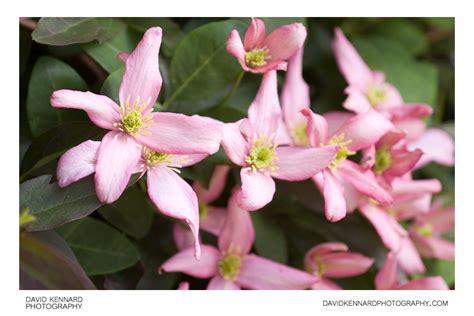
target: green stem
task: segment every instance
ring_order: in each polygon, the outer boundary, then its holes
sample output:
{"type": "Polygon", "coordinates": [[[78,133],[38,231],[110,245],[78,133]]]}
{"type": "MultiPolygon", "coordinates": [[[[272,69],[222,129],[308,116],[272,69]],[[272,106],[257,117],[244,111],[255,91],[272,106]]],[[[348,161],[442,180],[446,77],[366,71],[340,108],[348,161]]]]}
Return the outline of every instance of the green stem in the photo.
{"type": "Polygon", "coordinates": [[[245,72],[246,71],[242,70],[238,77],[236,81],[233,85],[231,90],[223,99],[220,103],[219,105],[224,105],[235,93],[240,85],[241,82],[245,74],[245,72]]]}

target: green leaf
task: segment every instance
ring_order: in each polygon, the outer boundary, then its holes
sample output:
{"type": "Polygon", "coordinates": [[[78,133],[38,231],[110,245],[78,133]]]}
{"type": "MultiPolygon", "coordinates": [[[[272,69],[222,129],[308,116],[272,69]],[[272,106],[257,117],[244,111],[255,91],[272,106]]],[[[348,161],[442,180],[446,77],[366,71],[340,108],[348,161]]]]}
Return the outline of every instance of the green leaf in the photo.
{"type": "Polygon", "coordinates": [[[135,264],[139,259],[139,255],[138,251],[135,247],[126,237],[116,230],[105,223],[96,219],[88,217],[65,225],[57,229],[59,233],[67,242],[75,254],[78,260],[88,275],[94,275],[114,273],[127,268],[135,264]]]}
{"type": "Polygon", "coordinates": [[[255,230],[255,248],[258,254],[262,256],[281,263],[286,264],[288,259],[287,242],[283,229],[269,218],[264,216],[261,212],[251,212],[252,219],[255,230]]]}
{"type": "Polygon", "coordinates": [[[88,289],[95,289],[94,285],[89,279],[77,261],[74,255],[64,240],[58,234],[53,231],[46,232],[26,233],[20,234],[20,288],[30,290],[50,289],[57,290],[88,289]]]}
{"type": "Polygon", "coordinates": [[[124,73],[125,68],[122,66],[113,72],[107,77],[102,86],[101,89],[100,93],[107,96],[112,99],[118,104],[120,104],[119,95],[120,84],[124,73]]]}
{"type": "Polygon", "coordinates": [[[21,26],[19,31],[20,35],[20,75],[22,75],[25,71],[30,52],[32,44],[30,33],[29,31],[22,27],[21,26]]]}
{"type": "Polygon", "coordinates": [[[101,216],[118,229],[137,239],[143,238],[148,232],[152,223],[154,211],[154,207],[148,199],[146,194],[135,186],[133,186],[126,190],[119,200],[112,204],[102,206],[98,211],[101,216]]]}
{"type": "Polygon", "coordinates": [[[22,178],[29,174],[31,172],[57,158],[67,150],[89,139],[97,139],[98,136],[103,134],[103,130],[88,122],[73,122],[61,125],[50,130],[34,140],[29,147],[24,156],[21,168],[22,178]]]}
{"type": "Polygon", "coordinates": [[[442,29],[454,29],[455,25],[455,21],[454,17],[424,17],[423,19],[425,20],[428,25],[442,29]]]}
{"type": "Polygon", "coordinates": [[[370,67],[375,70],[381,70],[385,73],[387,82],[393,84],[400,92],[405,102],[423,102],[434,106],[437,94],[438,78],[438,72],[436,66],[432,64],[423,62],[417,62],[402,45],[392,39],[376,36],[362,38],[360,37],[354,39],[353,42],[360,54],[370,67]]]}
{"type": "Polygon", "coordinates": [[[37,137],[51,128],[66,122],[86,119],[86,115],[77,110],[59,109],[53,108],[50,103],[50,97],[54,91],[62,89],[80,90],[84,91],[87,90],[87,85],[75,70],[65,63],[58,59],[46,56],[41,56],[37,61],[33,69],[28,87],[28,91],[26,103],[27,116],[32,134],[37,137]]]}
{"type": "Polygon", "coordinates": [[[136,46],[140,39],[139,35],[135,32],[128,28],[125,28],[112,38],[102,43],[95,42],[84,44],[83,48],[87,54],[93,58],[100,66],[108,72],[112,73],[121,67],[125,64],[116,57],[121,52],[132,52],[136,46]]]}
{"type": "Polygon", "coordinates": [[[127,18],[123,19],[128,25],[139,33],[143,34],[148,28],[158,26],[162,28],[163,32],[162,53],[169,57],[173,55],[174,50],[183,37],[183,34],[180,29],[179,25],[169,18],[147,18],[142,17],[138,18],[127,18]]]}
{"type": "Polygon", "coordinates": [[[37,218],[28,227],[29,231],[47,230],[86,216],[98,208],[102,203],[97,199],[93,180],[93,176],[88,177],[81,180],[64,188],[60,188],[57,183],[50,183],[51,175],[45,175],[25,182],[20,185],[20,209],[29,209],[31,214],[37,218]]]}
{"type": "Polygon", "coordinates": [[[229,92],[231,84],[236,80],[241,71],[241,67],[236,59],[227,53],[225,48],[227,38],[233,29],[239,30],[242,34],[246,26],[243,22],[235,20],[229,20],[220,22],[209,23],[194,30],[187,34],[177,47],[170,66],[170,86],[171,96],[165,101],[165,106],[172,105],[171,110],[189,114],[196,113],[210,107],[214,106],[223,96],[229,92]]]}
{"type": "Polygon", "coordinates": [[[79,43],[84,43],[96,40],[101,43],[112,37],[124,27],[124,24],[119,19],[111,18],[58,18],[46,17],[40,19],[38,23],[37,28],[32,32],[32,39],[39,43],[49,45],[67,45],[79,43]]]}
{"type": "Polygon", "coordinates": [[[455,284],[455,261],[453,260],[426,259],[424,260],[425,264],[427,268],[426,275],[433,276],[442,276],[446,283],[451,287],[455,284]]]}

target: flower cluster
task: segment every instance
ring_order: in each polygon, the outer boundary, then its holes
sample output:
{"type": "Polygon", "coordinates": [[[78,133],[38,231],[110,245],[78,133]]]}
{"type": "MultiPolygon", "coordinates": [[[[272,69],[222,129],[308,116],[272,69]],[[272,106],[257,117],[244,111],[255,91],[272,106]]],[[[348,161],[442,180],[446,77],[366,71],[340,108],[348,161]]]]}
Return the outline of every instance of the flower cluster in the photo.
{"type": "MultiPolygon", "coordinates": [[[[308,251],[304,259],[305,271],[275,262],[252,253],[255,234],[250,212],[261,209],[272,201],[276,187],[275,180],[300,181],[311,179],[324,198],[324,209],[327,220],[335,223],[357,209],[374,227],[388,251],[384,264],[380,268],[375,281],[376,289],[446,289],[447,285],[439,276],[400,283],[397,272],[397,265],[407,274],[422,273],[426,270],[420,257],[454,258],[454,244],[442,238],[442,234],[454,228],[454,208],[444,206],[442,199],[431,201],[433,194],[440,192],[442,184],[436,179],[415,180],[411,172],[432,161],[446,165],[454,165],[454,143],[450,136],[440,129],[427,128],[424,119],[432,113],[430,105],[418,103],[406,104],[395,87],[385,81],[383,72],[370,70],[340,29],[336,29],[332,47],[337,63],[348,84],[344,106],[348,111],[319,114],[312,112],[308,85],[303,78],[302,68],[306,28],[300,23],[281,26],[267,36],[264,21],[253,18],[242,42],[236,29],[230,33],[227,43],[227,51],[238,60],[244,71],[262,74],[261,84],[245,118],[233,123],[223,123],[211,118],[153,111],[162,83],[158,58],[162,36],[161,27],[149,28],[133,52],[118,54],[125,66],[119,94],[120,106],[106,96],[85,92],[65,90],[55,91],[51,98],[52,107],[83,109],[94,124],[108,131],[100,142],[89,140],[67,151],[60,159],[57,171],[58,184],[63,187],[94,173],[97,196],[102,203],[113,203],[121,196],[134,175],[146,176],[148,196],[160,212],[183,222],[174,224],[173,235],[178,252],[159,267],[161,272],[181,272],[197,278],[210,279],[207,289],[341,289],[332,279],[361,275],[377,263],[374,259],[349,250],[346,244],[334,241],[316,245],[308,251]],[[231,162],[240,167],[240,183],[234,187],[226,208],[211,205],[223,192],[231,166],[221,165],[215,168],[208,189],[196,181],[192,186],[180,177],[180,169],[197,163],[218,151],[221,145],[231,162]],[[200,243],[200,229],[218,237],[217,247],[200,243]],[[278,93],[277,74],[279,70],[286,71],[282,88],[278,93]]],[[[189,289],[189,283],[182,283],[178,289],[189,289]]]]}

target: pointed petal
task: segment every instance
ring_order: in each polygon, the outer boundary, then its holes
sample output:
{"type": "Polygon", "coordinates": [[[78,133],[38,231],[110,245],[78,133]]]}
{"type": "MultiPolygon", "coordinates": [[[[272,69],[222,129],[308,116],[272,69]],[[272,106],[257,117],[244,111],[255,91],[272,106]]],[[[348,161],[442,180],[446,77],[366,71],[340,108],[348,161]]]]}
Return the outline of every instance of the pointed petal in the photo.
{"type": "Polygon", "coordinates": [[[265,38],[264,42],[264,46],[268,48],[271,57],[270,60],[274,62],[287,60],[293,56],[299,48],[300,49],[303,45],[307,34],[306,29],[303,24],[299,23],[292,23],[294,24],[285,25],[278,28],[272,32],[265,38]]]}
{"type": "Polygon", "coordinates": [[[438,179],[432,179],[414,180],[410,179],[396,178],[392,183],[392,193],[394,200],[398,202],[416,198],[424,194],[431,194],[440,192],[442,188],[441,183],[438,179]]]}
{"type": "Polygon", "coordinates": [[[197,278],[206,279],[215,276],[218,272],[218,262],[220,258],[220,252],[212,246],[206,245],[202,245],[201,252],[201,259],[197,261],[193,255],[194,251],[191,247],[178,253],[163,263],[158,271],[173,272],[181,272],[197,278]]]}
{"type": "Polygon", "coordinates": [[[311,144],[314,147],[318,147],[322,144],[326,144],[328,141],[328,125],[326,119],[322,116],[314,113],[309,109],[304,109],[300,112],[307,118],[307,134],[311,144]]]}
{"type": "Polygon", "coordinates": [[[302,290],[308,288],[317,281],[316,277],[310,274],[269,260],[252,254],[250,254],[243,259],[241,269],[236,281],[240,286],[247,289],[266,290],[302,290]]]}
{"type": "Polygon", "coordinates": [[[321,278],[314,284],[311,287],[312,290],[342,290],[342,288],[334,282],[330,280],[325,278],[321,278]]]}
{"type": "Polygon", "coordinates": [[[221,143],[223,147],[226,154],[231,161],[237,165],[241,166],[245,165],[245,157],[249,152],[249,146],[242,134],[239,127],[236,123],[229,123],[222,125],[222,139],[221,143]]]}
{"type": "Polygon", "coordinates": [[[432,237],[426,238],[411,230],[410,235],[416,247],[420,253],[423,257],[434,258],[445,260],[449,260],[453,259],[455,254],[455,250],[454,243],[437,237],[432,237]]]}
{"type": "Polygon", "coordinates": [[[338,174],[353,185],[358,191],[368,196],[373,198],[379,202],[383,204],[391,204],[393,200],[390,194],[378,184],[376,179],[370,170],[365,170],[361,167],[355,163],[349,160],[345,160],[337,169],[338,174]]]}
{"type": "Polygon", "coordinates": [[[85,177],[95,172],[96,163],[98,151],[101,142],[88,140],[70,149],[63,154],[59,160],[57,167],[57,174],[58,184],[60,187],[64,187],[85,177]]]}
{"type": "Polygon", "coordinates": [[[345,90],[347,97],[343,104],[344,108],[348,110],[352,111],[358,114],[362,114],[372,109],[372,106],[369,101],[366,94],[357,86],[348,86],[345,90]]]}
{"type": "Polygon", "coordinates": [[[386,257],[384,263],[382,267],[377,274],[375,278],[375,286],[377,290],[387,290],[394,289],[397,285],[398,281],[397,280],[397,263],[395,254],[393,252],[389,252],[386,257]]]}
{"type": "Polygon", "coordinates": [[[454,208],[452,207],[448,207],[441,210],[432,210],[425,215],[420,216],[417,222],[424,223],[429,223],[432,227],[434,232],[438,233],[442,233],[449,232],[454,230],[455,219],[454,208]]]}
{"type": "Polygon", "coordinates": [[[95,178],[96,193],[100,201],[104,203],[112,203],[118,199],[125,189],[132,173],[141,156],[141,147],[136,143],[132,137],[124,133],[111,131],[106,134],[102,140],[98,151],[95,178]]]}
{"type": "Polygon", "coordinates": [[[156,101],[162,85],[162,78],[159,69],[159,53],[162,37],[162,29],[159,27],[152,27],[147,30],[135,49],[127,58],[125,62],[125,71],[121,82],[119,94],[121,104],[125,105],[127,101],[133,102],[139,98],[141,104],[145,103],[146,107],[145,111],[151,109],[156,101]]]}
{"type": "Polygon", "coordinates": [[[396,255],[398,263],[404,272],[408,274],[420,273],[424,273],[426,269],[419,253],[412,242],[408,236],[402,239],[401,247],[396,255]]]}
{"type": "Polygon", "coordinates": [[[224,189],[226,184],[227,177],[230,167],[225,165],[217,165],[214,170],[210,180],[208,189],[204,188],[198,181],[194,182],[193,188],[197,195],[199,200],[205,203],[211,203],[218,198],[224,189]]]}
{"type": "Polygon", "coordinates": [[[414,169],[415,166],[422,156],[423,152],[418,149],[413,151],[409,151],[404,148],[396,149],[391,151],[391,163],[389,168],[384,171],[384,175],[392,177],[399,177],[414,169]]]}
{"type": "Polygon", "coordinates": [[[332,222],[338,221],[345,217],[347,212],[346,203],[344,197],[344,189],[336,178],[331,172],[330,170],[323,170],[323,172],[316,175],[312,178],[323,194],[325,203],[325,215],[328,220],[332,222]]]}
{"type": "Polygon", "coordinates": [[[212,154],[218,151],[222,135],[221,132],[221,124],[214,120],[196,115],[191,116],[175,113],[168,113],[160,112],[151,114],[153,122],[145,132],[146,134],[139,134],[135,137],[140,143],[157,152],[175,154],[212,154]]]}
{"type": "Polygon", "coordinates": [[[239,207],[238,202],[240,192],[236,190],[233,193],[228,203],[228,210],[226,219],[218,240],[218,245],[221,252],[225,252],[233,248],[238,254],[243,255],[247,254],[250,250],[253,244],[255,236],[254,228],[252,222],[249,212],[239,207]]]}
{"type": "Polygon", "coordinates": [[[325,147],[313,148],[289,147],[278,147],[276,150],[278,158],[276,165],[278,168],[275,175],[273,177],[278,179],[290,181],[300,181],[308,179],[328,166],[334,159],[339,150],[339,146],[323,146],[325,147]]]}
{"type": "Polygon", "coordinates": [[[53,107],[60,108],[65,108],[80,109],[86,111],[87,114],[92,122],[99,127],[106,129],[114,130],[116,129],[113,124],[121,121],[120,110],[119,106],[109,98],[105,96],[95,94],[90,92],[86,92],[67,90],[57,90],[52,95],[50,101],[53,107]]]}
{"type": "Polygon", "coordinates": [[[173,226],[173,238],[175,242],[176,248],[180,251],[194,246],[195,242],[195,240],[192,232],[189,227],[186,226],[180,223],[175,223],[173,226]]]}
{"type": "Polygon", "coordinates": [[[372,79],[372,72],[343,33],[341,29],[337,28],[335,30],[335,37],[332,44],[333,51],[339,68],[349,85],[356,85],[360,87],[365,87],[372,79]]]}
{"type": "Polygon", "coordinates": [[[357,116],[350,112],[335,111],[331,111],[333,112],[327,112],[322,115],[325,120],[326,120],[328,128],[327,134],[330,135],[334,135],[337,130],[345,123],[350,119],[357,116]]]}
{"type": "Polygon", "coordinates": [[[244,43],[245,51],[250,51],[254,48],[261,47],[265,38],[266,32],[265,26],[264,22],[260,19],[256,18],[252,18],[251,22],[245,34],[244,43]]]}
{"type": "Polygon", "coordinates": [[[290,125],[299,122],[302,118],[300,111],[303,109],[309,109],[310,105],[310,98],[309,85],[303,80],[303,46],[291,58],[288,63],[288,66],[281,92],[281,101],[285,122],[290,125]]]}
{"type": "Polygon", "coordinates": [[[250,211],[254,211],[264,207],[266,205],[272,201],[275,190],[275,183],[273,179],[269,176],[265,175],[260,172],[254,172],[248,168],[242,168],[240,173],[242,185],[242,190],[240,195],[240,200],[239,205],[244,209],[250,211]]]}
{"type": "Polygon", "coordinates": [[[373,264],[374,260],[358,253],[350,252],[339,252],[337,253],[328,253],[321,255],[321,259],[325,266],[325,269],[323,275],[330,278],[343,278],[355,276],[365,273],[373,264]]]}
{"type": "Polygon", "coordinates": [[[277,78],[276,71],[270,71],[265,73],[256,96],[248,110],[248,117],[252,128],[253,134],[258,136],[263,135],[269,136],[271,135],[275,136],[280,122],[281,122],[281,112],[277,89],[277,78]]]}
{"type": "Polygon", "coordinates": [[[419,139],[409,145],[409,149],[415,149],[417,148],[422,150],[424,154],[418,163],[416,168],[419,168],[433,161],[439,164],[447,166],[454,166],[454,142],[451,136],[446,132],[437,128],[430,128],[423,133],[419,139]]]}
{"type": "Polygon", "coordinates": [[[404,237],[407,233],[405,231],[398,223],[394,218],[389,215],[382,209],[376,206],[371,203],[366,204],[361,206],[359,210],[371,223],[375,229],[382,240],[384,244],[389,250],[396,251],[400,249],[404,237]]]}
{"type": "Polygon", "coordinates": [[[449,288],[443,278],[439,276],[434,276],[436,277],[428,277],[411,281],[399,287],[399,290],[449,290],[449,288]]]}
{"type": "Polygon", "coordinates": [[[413,103],[407,104],[400,105],[391,109],[390,111],[391,121],[398,121],[403,120],[409,118],[413,118],[417,119],[429,116],[433,113],[432,107],[426,104],[420,103],[413,103]]]}
{"type": "Polygon", "coordinates": [[[375,111],[371,110],[363,114],[359,114],[345,122],[335,133],[334,135],[339,135],[344,134],[346,140],[350,140],[351,142],[348,146],[348,150],[357,151],[366,148],[374,144],[386,133],[394,128],[393,124],[382,115],[375,111]]]}
{"type": "Polygon", "coordinates": [[[219,275],[215,275],[210,281],[207,287],[207,290],[240,290],[240,288],[238,285],[231,281],[226,280],[219,275]]]}
{"type": "Polygon", "coordinates": [[[185,167],[191,166],[200,162],[205,159],[209,155],[207,154],[179,154],[177,155],[172,155],[168,158],[171,163],[172,166],[176,166],[180,168],[185,167]]]}
{"type": "Polygon", "coordinates": [[[200,247],[199,240],[199,214],[197,196],[188,183],[179,176],[174,171],[167,167],[159,165],[149,169],[147,175],[147,189],[149,196],[160,212],[168,216],[184,221],[191,228],[195,241],[196,258],[199,258],[200,247]]]}
{"type": "Polygon", "coordinates": [[[315,246],[308,251],[305,257],[305,261],[310,259],[317,255],[319,256],[325,254],[335,252],[344,252],[348,251],[348,246],[345,244],[341,242],[327,242],[315,246]]]}
{"type": "Polygon", "coordinates": [[[207,212],[205,216],[201,216],[200,221],[201,219],[200,227],[201,229],[217,236],[220,232],[224,224],[227,214],[227,209],[219,207],[207,206],[207,212]]]}
{"type": "Polygon", "coordinates": [[[249,71],[250,70],[247,66],[245,60],[245,53],[246,53],[241,39],[239,34],[237,30],[232,30],[227,40],[226,45],[227,52],[233,56],[237,58],[240,64],[245,71],[249,71]]]}

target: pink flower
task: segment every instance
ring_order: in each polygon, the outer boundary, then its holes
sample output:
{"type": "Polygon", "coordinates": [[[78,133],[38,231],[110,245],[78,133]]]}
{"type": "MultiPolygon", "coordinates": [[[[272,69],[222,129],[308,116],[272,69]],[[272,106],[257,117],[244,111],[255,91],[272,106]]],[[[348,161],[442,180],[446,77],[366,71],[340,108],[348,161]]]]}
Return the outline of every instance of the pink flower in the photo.
{"type": "Polygon", "coordinates": [[[223,133],[222,144],[227,155],[232,162],[243,167],[240,172],[242,187],[240,203],[242,208],[252,211],[262,208],[272,200],[275,190],[275,184],[272,178],[290,181],[299,181],[307,179],[326,167],[334,159],[339,147],[335,145],[327,146],[320,148],[301,148],[285,146],[280,146],[280,141],[277,136],[277,132],[281,124],[281,113],[277,91],[277,82],[276,71],[268,71],[264,76],[257,95],[248,110],[248,119],[244,119],[236,123],[225,124],[222,129],[223,133]]]}
{"type": "Polygon", "coordinates": [[[408,149],[420,149],[424,153],[419,162],[417,163],[416,168],[420,168],[431,162],[435,162],[442,165],[449,166],[454,166],[454,150],[455,148],[453,139],[448,133],[441,129],[437,128],[428,128],[419,137],[408,144],[408,149]]]}
{"type": "Polygon", "coordinates": [[[181,282],[178,287],[177,290],[189,290],[189,283],[187,282],[181,282]]]}
{"type": "Polygon", "coordinates": [[[171,154],[212,154],[218,150],[220,138],[220,126],[215,121],[199,117],[189,117],[181,114],[169,113],[152,113],[153,106],[156,100],[161,87],[162,81],[158,65],[158,55],[161,42],[161,28],[155,27],[148,30],[139,44],[126,60],[126,67],[120,88],[121,107],[107,97],[87,92],[64,90],[55,91],[52,96],[51,102],[54,107],[65,108],[73,108],[85,110],[90,118],[97,126],[110,130],[104,137],[98,150],[95,181],[97,194],[101,202],[110,203],[116,201],[126,187],[135,166],[140,159],[141,147],[144,146],[158,153],[171,154]]]}
{"type": "Polygon", "coordinates": [[[345,278],[359,275],[365,273],[373,263],[373,259],[364,256],[358,253],[348,252],[348,248],[345,244],[337,242],[329,242],[315,246],[307,252],[304,259],[306,270],[314,274],[318,277],[318,282],[314,283],[311,289],[318,290],[337,290],[342,288],[338,285],[329,279],[331,278],[345,278]]]}
{"type": "Polygon", "coordinates": [[[274,290],[278,289],[295,290],[308,288],[317,281],[317,278],[308,273],[295,269],[249,253],[254,240],[254,231],[249,212],[238,207],[238,198],[239,192],[235,191],[229,201],[227,218],[218,240],[218,248],[208,245],[202,245],[202,256],[200,261],[195,261],[192,255],[192,250],[188,248],[178,253],[163,263],[160,270],[168,272],[182,272],[197,278],[205,279],[211,278],[207,289],[214,290],[237,290],[241,288],[250,289],[274,290]]]}
{"type": "Polygon", "coordinates": [[[381,176],[387,184],[390,184],[394,178],[402,176],[412,170],[420,159],[423,153],[419,148],[412,151],[408,150],[405,141],[405,133],[398,131],[389,131],[374,145],[365,151],[362,161],[363,168],[364,167],[372,169],[377,176],[381,176]]]}
{"type": "Polygon", "coordinates": [[[297,23],[281,26],[266,36],[264,21],[253,17],[245,35],[243,44],[237,29],[231,32],[227,41],[227,50],[232,56],[236,57],[244,70],[256,73],[264,73],[273,70],[286,70],[287,60],[302,46],[306,36],[306,29],[302,24],[297,23]]]}
{"type": "Polygon", "coordinates": [[[441,276],[439,276],[422,278],[406,282],[403,284],[399,284],[397,273],[397,263],[395,254],[393,252],[389,252],[387,255],[383,266],[376,275],[375,282],[376,289],[381,290],[449,290],[448,286],[441,276]]]}
{"type": "Polygon", "coordinates": [[[367,148],[375,143],[387,132],[393,128],[392,124],[381,115],[372,110],[349,118],[347,114],[331,113],[325,117],[315,114],[308,109],[304,109],[300,112],[307,117],[307,133],[310,145],[315,148],[324,148],[329,145],[339,145],[339,150],[335,158],[322,172],[315,175],[313,180],[323,194],[325,201],[325,213],[328,220],[337,221],[345,217],[347,210],[357,205],[355,198],[359,192],[384,204],[390,204],[392,200],[391,196],[377,182],[372,172],[347,159],[347,157],[354,154],[359,150],[367,148]],[[353,198],[344,195],[345,191],[351,194],[353,198]],[[350,192],[354,189],[358,192],[350,192]]]}
{"type": "MultiPolygon", "coordinates": [[[[225,165],[221,165],[215,167],[212,177],[211,177],[208,189],[202,187],[200,183],[196,181],[193,185],[193,189],[196,193],[199,205],[199,213],[200,229],[217,236],[219,233],[225,221],[227,210],[222,207],[217,207],[210,205],[213,202],[220,196],[225,187],[227,177],[230,167],[225,165]]],[[[178,250],[183,250],[194,245],[194,238],[191,232],[181,224],[177,223],[173,226],[173,236],[178,250]]]]}

